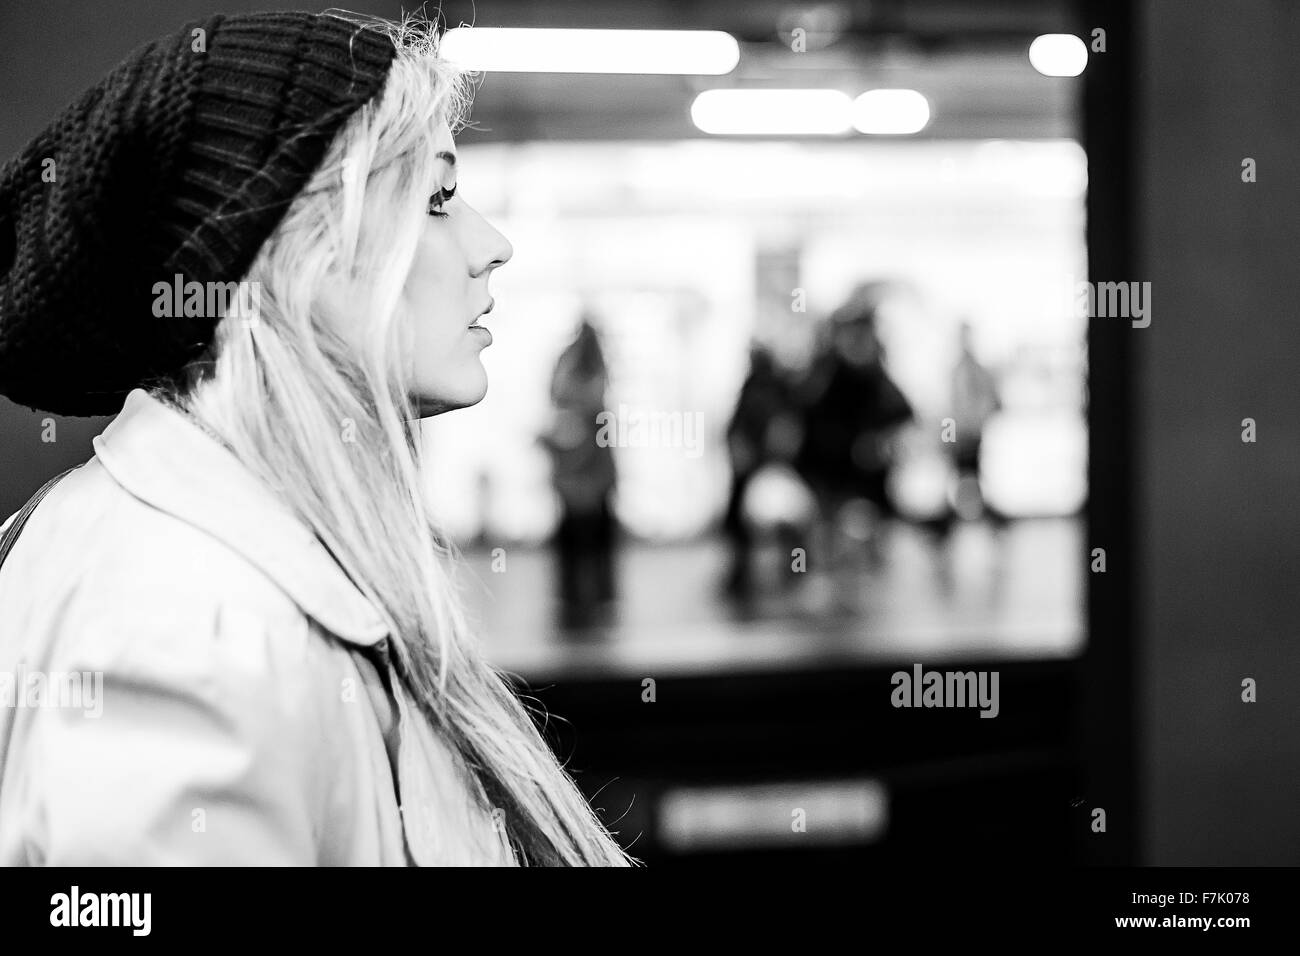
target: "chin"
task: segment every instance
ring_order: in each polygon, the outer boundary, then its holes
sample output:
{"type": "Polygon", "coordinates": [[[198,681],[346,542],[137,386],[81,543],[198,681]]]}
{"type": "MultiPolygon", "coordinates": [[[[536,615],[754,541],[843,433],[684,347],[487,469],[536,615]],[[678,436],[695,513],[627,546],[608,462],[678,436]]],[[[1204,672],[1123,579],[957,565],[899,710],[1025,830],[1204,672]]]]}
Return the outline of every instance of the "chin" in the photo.
{"type": "Polygon", "coordinates": [[[412,395],[412,400],[421,418],[430,417],[450,411],[475,405],[482,401],[486,394],[488,385],[486,375],[480,368],[479,374],[466,381],[459,383],[454,387],[443,386],[437,389],[421,390],[412,395]]]}

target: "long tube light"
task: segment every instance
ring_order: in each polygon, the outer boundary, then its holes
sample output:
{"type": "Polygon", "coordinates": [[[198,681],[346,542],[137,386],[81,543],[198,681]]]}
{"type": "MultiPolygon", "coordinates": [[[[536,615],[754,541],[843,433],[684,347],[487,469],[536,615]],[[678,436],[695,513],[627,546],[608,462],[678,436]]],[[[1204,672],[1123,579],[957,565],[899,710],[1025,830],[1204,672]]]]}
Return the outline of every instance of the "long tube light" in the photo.
{"type": "Polygon", "coordinates": [[[854,100],[841,91],[830,89],[719,89],[700,92],[691,106],[691,118],[702,132],[723,135],[837,135],[853,129],[872,135],[909,135],[922,131],[930,121],[930,106],[925,97],[913,89],[880,89],[867,91],[854,100]]]}
{"type": "Polygon", "coordinates": [[[785,135],[833,135],[850,131],[852,100],[841,91],[830,89],[717,89],[700,92],[691,106],[691,117],[696,126],[704,132],[716,134],[785,135]]]}
{"type": "Polygon", "coordinates": [[[465,69],[482,72],[506,72],[723,75],[732,71],[739,62],[739,47],[734,37],[722,31],[700,30],[651,30],[458,27],[447,32],[441,41],[440,54],[465,69]]]}

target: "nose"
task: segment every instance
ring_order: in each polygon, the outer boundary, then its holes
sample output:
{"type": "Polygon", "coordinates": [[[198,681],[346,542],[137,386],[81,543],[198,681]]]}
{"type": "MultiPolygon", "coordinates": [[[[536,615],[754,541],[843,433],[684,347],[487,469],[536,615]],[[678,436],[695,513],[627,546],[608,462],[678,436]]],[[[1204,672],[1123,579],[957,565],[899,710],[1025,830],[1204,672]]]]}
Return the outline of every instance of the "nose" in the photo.
{"type": "Polygon", "coordinates": [[[471,259],[474,279],[486,275],[510,260],[513,255],[513,246],[506,237],[475,210],[474,215],[477,220],[477,224],[474,247],[476,253],[471,259]]]}

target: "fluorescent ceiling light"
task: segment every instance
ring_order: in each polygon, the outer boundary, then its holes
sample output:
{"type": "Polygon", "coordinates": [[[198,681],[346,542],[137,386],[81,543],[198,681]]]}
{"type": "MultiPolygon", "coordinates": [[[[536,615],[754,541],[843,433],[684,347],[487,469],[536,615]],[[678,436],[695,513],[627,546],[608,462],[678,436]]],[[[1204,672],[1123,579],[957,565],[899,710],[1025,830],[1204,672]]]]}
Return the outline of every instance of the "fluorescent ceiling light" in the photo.
{"type": "Polygon", "coordinates": [[[846,132],[851,128],[850,115],[852,102],[847,95],[837,90],[819,89],[721,89],[702,91],[691,105],[691,117],[698,129],[711,134],[830,135],[846,132]]]}
{"type": "Polygon", "coordinates": [[[861,132],[871,134],[900,135],[914,134],[925,128],[930,118],[930,107],[925,97],[917,91],[908,89],[877,89],[865,92],[854,100],[852,110],[852,121],[854,128],[861,132]]]}
{"type": "Polygon", "coordinates": [[[552,29],[459,27],[445,33],[440,47],[441,55],[465,69],[483,72],[535,72],[644,74],[691,74],[722,75],[734,70],[740,58],[736,39],[723,31],[679,30],[552,29]]]}
{"type": "Polygon", "coordinates": [[[1029,59],[1034,68],[1042,74],[1048,76],[1070,77],[1080,75],[1086,67],[1088,59],[1088,49],[1080,38],[1071,34],[1047,34],[1037,37],[1031,44],[1029,50],[1029,59]]]}

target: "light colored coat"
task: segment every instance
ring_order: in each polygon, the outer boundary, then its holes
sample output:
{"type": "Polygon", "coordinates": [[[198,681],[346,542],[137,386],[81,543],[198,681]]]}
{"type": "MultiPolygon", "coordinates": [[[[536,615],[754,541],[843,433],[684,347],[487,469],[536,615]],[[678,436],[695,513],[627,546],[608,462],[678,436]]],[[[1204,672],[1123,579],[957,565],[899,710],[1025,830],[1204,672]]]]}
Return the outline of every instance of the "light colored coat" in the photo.
{"type": "Polygon", "coordinates": [[[0,864],[93,865],[99,864],[512,865],[501,813],[478,807],[470,797],[463,762],[420,715],[388,664],[388,618],[358,590],[325,548],[233,455],[185,416],[138,389],[129,394],[122,412],[94,442],[95,457],[59,482],[35,510],[0,572],[0,864]]]}

